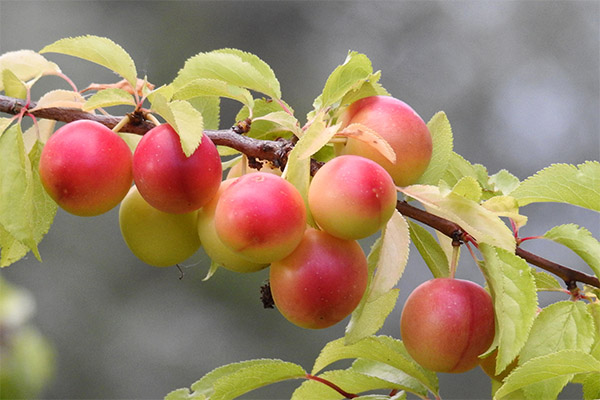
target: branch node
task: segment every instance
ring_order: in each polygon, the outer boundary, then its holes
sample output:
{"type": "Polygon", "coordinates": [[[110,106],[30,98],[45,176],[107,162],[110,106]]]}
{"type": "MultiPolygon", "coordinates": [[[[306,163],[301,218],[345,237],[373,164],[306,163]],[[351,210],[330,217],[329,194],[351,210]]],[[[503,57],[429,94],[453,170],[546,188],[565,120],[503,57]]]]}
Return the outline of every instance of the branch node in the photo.
{"type": "Polygon", "coordinates": [[[250,118],[246,118],[245,120],[237,122],[231,129],[234,132],[240,135],[244,134],[250,131],[251,125],[252,122],[250,118]]]}

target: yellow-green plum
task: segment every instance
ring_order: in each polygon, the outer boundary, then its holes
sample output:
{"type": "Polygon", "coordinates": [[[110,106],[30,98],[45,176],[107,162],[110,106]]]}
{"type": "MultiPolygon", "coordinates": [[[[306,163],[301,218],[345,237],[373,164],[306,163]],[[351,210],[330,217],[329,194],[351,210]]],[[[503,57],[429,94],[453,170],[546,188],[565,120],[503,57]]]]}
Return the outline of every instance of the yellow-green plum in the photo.
{"type": "Polygon", "coordinates": [[[301,240],[306,226],[306,211],[303,199],[298,190],[289,182],[274,174],[258,172],[248,174],[236,179],[221,195],[216,207],[214,220],[217,234],[225,245],[250,261],[261,264],[268,263],[281,259],[291,253],[301,240]]]}
{"type": "Polygon", "coordinates": [[[239,254],[223,244],[216,232],[214,221],[215,212],[219,198],[224,191],[236,178],[228,179],[222,182],[218,191],[210,201],[198,211],[198,232],[202,246],[207,254],[213,261],[227,269],[238,272],[246,273],[260,270],[268,266],[268,264],[255,263],[248,260],[239,254]]]}
{"type": "Polygon", "coordinates": [[[334,158],[318,170],[309,186],[308,204],[313,217],[319,226],[332,235],[344,239],[359,239],[367,237],[377,232],[392,216],[396,206],[397,198],[397,190],[392,179],[385,169],[375,162],[363,157],[351,155],[345,155],[334,158]]]}
{"type": "Polygon", "coordinates": [[[480,362],[479,356],[489,348],[493,341],[495,333],[494,309],[491,297],[482,287],[470,281],[448,278],[436,278],[419,285],[407,298],[402,312],[400,326],[402,339],[409,354],[422,366],[437,372],[460,373],[475,368],[480,362]]]}
{"type": "Polygon", "coordinates": [[[62,126],[49,138],[42,151],[39,165],[40,179],[47,193],[59,206],[68,212],[80,216],[95,216],[108,211],[116,206],[127,193],[132,183],[132,152],[122,138],[100,123],[89,120],[78,120],[62,126]]]}
{"type": "Polygon", "coordinates": [[[182,149],[179,136],[169,124],[162,124],[148,131],[140,141],[137,146],[133,156],[133,175],[135,183],[144,199],[157,209],[169,213],[186,213],[197,210],[209,201],[217,191],[222,178],[222,169],[220,157],[215,146],[208,136],[204,135],[198,148],[187,158],[182,149]]]}
{"type": "Polygon", "coordinates": [[[370,96],[358,100],[350,105],[341,116],[342,128],[354,123],[359,123],[376,132],[389,143],[396,155],[396,161],[392,163],[371,146],[363,141],[350,137],[342,153],[362,156],[373,160],[385,168],[398,186],[405,186],[415,183],[425,171],[430,161],[432,153],[432,138],[427,126],[420,116],[407,104],[400,100],[389,96],[370,96]]]}
{"type": "Polygon", "coordinates": [[[357,241],[337,238],[323,231],[308,227],[300,244],[290,255],[279,261],[272,263],[270,269],[270,286],[275,305],[285,318],[296,325],[304,328],[319,329],[331,326],[339,322],[349,315],[358,305],[365,291],[368,278],[368,272],[366,256],[357,241]]]}
{"type": "Polygon", "coordinates": [[[119,209],[119,222],[122,235],[127,245],[134,255],[147,264],[158,267],[171,266],[183,262],[195,253],[200,248],[200,240],[198,234],[197,225],[198,211],[182,214],[176,214],[166,213],[151,206],[140,194],[136,186],[133,186],[122,202],[119,209]]]}

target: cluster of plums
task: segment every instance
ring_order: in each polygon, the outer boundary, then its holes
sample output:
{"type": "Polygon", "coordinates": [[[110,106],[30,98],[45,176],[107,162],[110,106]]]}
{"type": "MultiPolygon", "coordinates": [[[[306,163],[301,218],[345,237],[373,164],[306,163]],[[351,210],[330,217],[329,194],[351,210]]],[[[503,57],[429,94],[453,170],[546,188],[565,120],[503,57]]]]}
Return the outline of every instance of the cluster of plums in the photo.
{"type": "MultiPolygon", "coordinates": [[[[105,213],[120,203],[119,220],[123,238],[133,253],[144,262],[156,266],[171,266],[186,260],[202,246],[214,262],[233,271],[250,273],[270,266],[270,285],[275,305],[288,320],[304,328],[325,328],[342,320],[356,308],[366,290],[368,278],[367,259],[357,240],[370,236],[380,230],[391,217],[396,207],[397,187],[414,183],[426,169],[432,154],[432,139],[426,124],[408,105],[392,97],[374,96],[361,99],[350,105],[341,116],[342,127],[359,123],[379,133],[395,150],[397,161],[391,163],[361,139],[349,138],[342,154],[326,163],[312,178],[306,203],[297,189],[277,173],[253,172],[239,176],[240,172],[231,171],[225,181],[218,151],[208,136],[204,136],[198,148],[187,158],[183,152],[178,135],[169,124],[159,125],[145,134],[133,153],[118,135],[99,123],[83,120],[66,124],[55,132],[45,145],[40,161],[40,178],[47,192],[66,211],[83,217],[105,213]],[[309,212],[319,229],[311,228],[307,222],[309,212]]],[[[493,337],[493,306],[484,305],[487,292],[449,299],[452,293],[476,293],[475,289],[450,279],[454,286],[446,286],[439,292],[440,283],[426,289],[417,288],[406,305],[402,319],[402,335],[408,351],[419,362],[435,370],[458,372],[470,366],[472,359],[487,349],[489,336],[493,337]],[[451,328],[450,320],[460,319],[466,324],[451,328]],[[449,316],[452,303],[461,305],[455,315],[449,316]],[[440,335],[452,338],[448,343],[434,339],[440,335]],[[432,298],[445,307],[441,310],[432,298]],[[492,321],[483,321],[483,314],[492,321]]]]}

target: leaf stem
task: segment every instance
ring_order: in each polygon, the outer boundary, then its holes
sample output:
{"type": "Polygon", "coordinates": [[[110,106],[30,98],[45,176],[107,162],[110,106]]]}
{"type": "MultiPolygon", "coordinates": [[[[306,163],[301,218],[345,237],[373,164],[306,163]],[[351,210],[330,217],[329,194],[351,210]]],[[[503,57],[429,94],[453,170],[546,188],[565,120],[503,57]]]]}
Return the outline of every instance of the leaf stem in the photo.
{"type": "Polygon", "coordinates": [[[331,388],[343,396],[348,399],[351,399],[359,397],[357,394],[350,393],[345,391],[338,386],[332,382],[324,378],[316,376],[310,374],[306,374],[306,378],[310,380],[313,380],[324,384],[331,388]]]}

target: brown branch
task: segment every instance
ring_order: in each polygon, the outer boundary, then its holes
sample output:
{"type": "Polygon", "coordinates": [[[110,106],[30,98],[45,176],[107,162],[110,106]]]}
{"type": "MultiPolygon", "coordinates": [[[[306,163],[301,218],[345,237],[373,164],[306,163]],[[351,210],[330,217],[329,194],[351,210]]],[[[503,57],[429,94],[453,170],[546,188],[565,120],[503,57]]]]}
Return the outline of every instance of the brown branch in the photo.
{"type": "MultiPolygon", "coordinates": [[[[275,140],[260,140],[241,135],[237,126],[227,130],[206,130],[206,134],[215,144],[229,147],[237,150],[251,157],[272,162],[283,169],[287,160],[287,155],[293,147],[293,142],[285,139],[275,140]]],[[[462,242],[469,241],[475,243],[472,237],[456,223],[434,215],[413,206],[403,201],[398,201],[397,206],[398,211],[409,218],[416,220],[435,229],[454,240],[457,245],[462,242]]],[[[568,287],[572,286],[573,282],[580,282],[600,288],[600,282],[598,278],[558,264],[517,247],[515,253],[531,264],[554,274],[566,282],[568,287]]],[[[123,117],[92,114],[75,108],[47,108],[30,111],[35,108],[35,103],[31,103],[27,112],[37,118],[50,119],[63,122],[70,122],[80,119],[86,119],[95,120],[112,129],[123,117]]],[[[12,115],[17,115],[21,113],[26,104],[25,100],[0,95],[0,112],[12,115]]],[[[132,118],[132,122],[124,126],[122,131],[143,135],[155,125],[136,114],[137,118],[132,118]]],[[[321,164],[314,161],[310,172],[315,173],[321,164]]]]}

